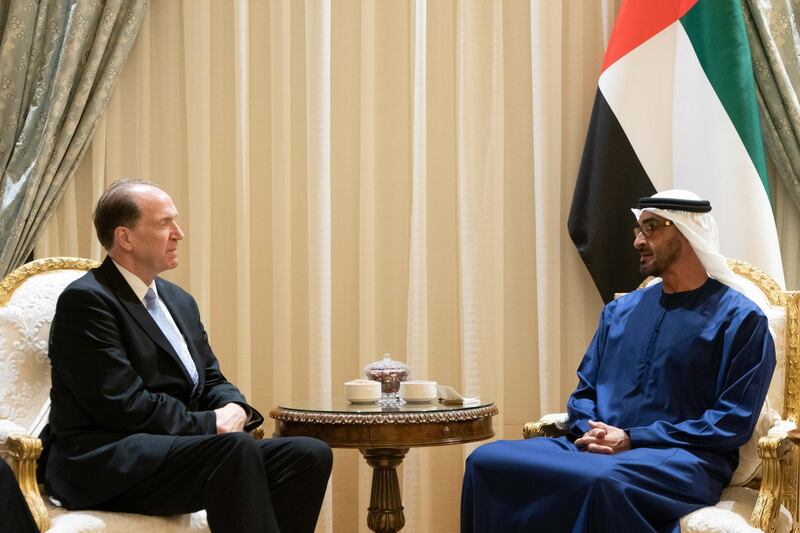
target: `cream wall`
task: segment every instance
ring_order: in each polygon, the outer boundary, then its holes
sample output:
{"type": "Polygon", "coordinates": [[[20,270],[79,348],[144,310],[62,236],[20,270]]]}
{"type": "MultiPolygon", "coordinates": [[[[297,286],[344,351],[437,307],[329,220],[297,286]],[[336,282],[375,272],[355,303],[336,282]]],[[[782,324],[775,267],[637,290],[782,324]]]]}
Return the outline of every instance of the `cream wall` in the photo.
{"type": "MultiPolygon", "coordinates": [[[[370,362],[386,351],[410,364],[415,378],[435,379],[469,394],[494,399],[502,412],[494,421],[499,438],[520,438],[522,424],[545,412],[560,411],[576,381],[574,372],[595,327],[601,302],[566,232],[566,221],[605,44],[616,13],[616,0],[558,1],[259,1],[163,0],[154,2],[88,153],[35,254],[101,257],[90,223],[91,208],[104,187],[122,175],[149,179],[162,185],[174,198],[186,236],[179,268],[164,275],[195,294],[224,372],[264,414],[280,399],[329,401],[370,362]]],[[[408,532],[457,531],[461,475],[470,445],[410,451],[402,471],[408,532]]],[[[356,451],[340,449],[318,531],[364,531],[371,473],[356,451]]],[[[781,199],[784,227],[796,227],[796,214],[781,199]]]]}

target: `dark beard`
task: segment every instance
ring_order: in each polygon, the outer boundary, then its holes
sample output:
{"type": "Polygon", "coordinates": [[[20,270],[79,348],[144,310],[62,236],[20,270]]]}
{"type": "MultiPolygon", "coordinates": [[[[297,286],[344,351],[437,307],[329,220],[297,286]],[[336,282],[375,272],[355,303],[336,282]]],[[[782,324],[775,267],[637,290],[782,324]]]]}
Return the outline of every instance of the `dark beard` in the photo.
{"type": "Polygon", "coordinates": [[[653,261],[648,265],[639,264],[639,268],[640,272],[643,277],[651,276],[660,277],[678,258],[682,249],[683,242],[680,236],[676,235],[664,244],[663,250],[657,255],[653,253],[653,261]]]}

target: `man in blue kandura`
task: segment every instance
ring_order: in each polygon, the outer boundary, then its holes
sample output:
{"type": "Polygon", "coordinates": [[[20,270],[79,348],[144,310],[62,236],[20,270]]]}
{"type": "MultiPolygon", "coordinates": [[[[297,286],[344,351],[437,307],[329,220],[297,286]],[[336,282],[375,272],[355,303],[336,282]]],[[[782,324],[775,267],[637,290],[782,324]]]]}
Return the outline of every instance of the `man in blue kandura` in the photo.
{"type": "Polygon", "coordinates": [[[634,212],[638,222],[634,230],[634,245],[639,253],[641,274],[661,277],[663,281],[621,297],[604,307],[596,333],[578,369],[578,386],[568,400],[569,432],[566,437],[493,442],[477,449],[467,460],[462,496],[462,532],[654,532],[679,532],[679,517],[705,506],[715,504],[738,464],[738,448],[749,440],[765,399],[775,364],[774,346],[766,316],[754,292],[730,271],[718,250],[717,228],[708,202],[687,191],[670,190],[642,199],[634,212]]]}

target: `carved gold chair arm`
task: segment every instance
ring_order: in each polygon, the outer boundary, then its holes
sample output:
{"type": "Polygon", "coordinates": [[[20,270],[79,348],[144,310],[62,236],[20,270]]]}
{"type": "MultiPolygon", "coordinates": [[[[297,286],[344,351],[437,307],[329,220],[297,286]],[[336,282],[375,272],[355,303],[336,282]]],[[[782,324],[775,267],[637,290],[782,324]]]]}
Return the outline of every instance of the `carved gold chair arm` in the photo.
{"type": "Polygon", "coordinates": [[[758,440],[758,454],[762,461],[762,475],[759,495],[751,516],[750,525],[767,533],[773,533],[776,529],[778,516],[782,503],[783,469],[785,462],[789,459],[794,447],[792,440],[787,435],[779,435],[775,436],[769,435],[758,440]]]}
{"type": "Polygon", "coordinates": [[[50,527],[50,518],[40,493],[36,478],[36,463],[42,451],[42,444],[39,439],[23,435],[12,434],[8,436],[6,442],[7,452],[12,460],[11,464],[23,495],[37,525],[40,531],[47,531],[50,527]]]}
{"type": "Polygon", "coordinates": [[[251,430],[249,433],[254,440],[262,440],[264,437],[265,432],[264,427],[263,425],[259,425],[259,426],[251,430]]]}
{"type": "Polygon", "coordinates": [[[556,413],[544,415],[539,421],[525,423],[523,427],[523,435],[525,439],[537,437],[556,437],[566,435],[568,430],[568,417],[567,413],[556,413]]]}

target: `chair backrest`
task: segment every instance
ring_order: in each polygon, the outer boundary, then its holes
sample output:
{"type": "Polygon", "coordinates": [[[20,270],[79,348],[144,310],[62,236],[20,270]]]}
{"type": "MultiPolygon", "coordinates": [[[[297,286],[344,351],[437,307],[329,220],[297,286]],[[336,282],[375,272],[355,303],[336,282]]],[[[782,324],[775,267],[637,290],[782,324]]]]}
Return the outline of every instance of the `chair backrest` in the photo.
{"type": "Polygon", "coordinates": [[[763,292],[770,306],[778,313],[770,317],[770,325],[775,341],[777,365],[768,395],[768,399],[773,409],[786,421],[797,422],[800,409],[800,356],[800,291],[785,291],[769,276],[753,266],[741,261],[729,259],[728,263],[733,272],[754,285],[763,292]]]}
{"type": "MultiPolygon", "coordinates": [[[[770,325],[775,341],[777,364],[767,399],[769,406],[781,416],[782,420],[796,425],[799,421],[800,399],[800,291],[785,291],[768,275],[745,262],[729,259],[728,264],[734,273],[747,280],[760,289],[773,309],[781,311],[780,315],[770,318],[770,325]]],[[[800,456],[795,446],[789,460],[784,466],[782,489],[783,504],[797,519],[798,501],[798,460],[800,456]]]]}
{"type": "Polygon", "coordinates": [[[0,282],[0,422],[11,423],[24,429],[25,434],[36,436],[47,421],[49,413],[49,395],[51,380],[48,353],[48,342],[50,327],[59,295],[68,284],[100,264],[95,261],[78,258],[56,257],[37,260],[22,266],[12,272],[0,282]]]}

